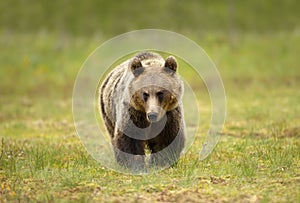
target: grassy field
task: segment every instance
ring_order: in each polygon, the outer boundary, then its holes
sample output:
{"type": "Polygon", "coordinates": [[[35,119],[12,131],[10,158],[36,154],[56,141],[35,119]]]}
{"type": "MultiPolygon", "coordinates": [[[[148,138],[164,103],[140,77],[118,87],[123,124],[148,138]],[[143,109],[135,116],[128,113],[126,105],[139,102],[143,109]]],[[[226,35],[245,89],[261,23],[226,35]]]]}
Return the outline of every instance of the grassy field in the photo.
{"type": "Polygon", "coordinates": [[[207,132],[210,116],[210,102],[206,94],[200,102],[201,123],[200,132],[191,148],[175,166],[154,174],[139,176],[124,175],[106,169],[91,158],[76,135],[72,118],[71,103],[72,89],[76,74],[84,60],[104,39],[95,36],[91,38],[64,36],[41,32],[37,36],[1,32],[0,117],[0,202],[59,202],[90,202],[216,202],[300,202],[300,89],[300,73],[298,56],[300,41],[299,30],[269,34],[260,34],[251,33],[237,36],[234,42],[227,41],[222,35],[214,34],[206,35],[197,40],[215,62],[223,78],[227,96],[227,117],[225,127],[219,143],[211,155],[201,163],[197,160],[202,137],[207,132]]]}
{"type": "Polygon", "coordinates": [[[192,0],[177,4],[170,0],[152,1],[118,1],[93,0],[89,1],[32,0],[28,1],[0,1],[0,181],[0,202],[300,202],[300,70],[299,55],[300,51],[299,2],[295,0],[282,1],[228,0],[202,1],[192,0]],[[220,71],[225,87],[227,99],[227,118],[219,143],[209,157],[203,161],[198,160],[200,147],[209,127],[211,112],[211,105],[208,94],[202,83],[195,82],[193,72],[189,70],[180,70],[184,77],[199,93],[200,125],[193,145],[175,166],[154,174],[140,176],[126,175],[111,171],[98,163],[88,154],[76,133],[72,115],[72,93],[76,75],[84,61],[94,49],[106,40],[118,34],[129,31],[144,28],[159,28],[178,32],[194,40],[205,49],[220,71]]]}

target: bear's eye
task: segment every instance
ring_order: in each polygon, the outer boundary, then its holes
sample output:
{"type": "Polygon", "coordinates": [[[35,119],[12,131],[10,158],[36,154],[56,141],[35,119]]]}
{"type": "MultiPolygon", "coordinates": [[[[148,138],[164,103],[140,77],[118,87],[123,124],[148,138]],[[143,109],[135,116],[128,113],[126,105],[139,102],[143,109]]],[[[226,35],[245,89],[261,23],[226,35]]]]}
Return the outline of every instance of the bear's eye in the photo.
{"type": "Polygon", "coordinates": [[[143,95],[143,100],[146,101],[148,99],[149,95],[148,93],[144,92],[143,95]]]}
{"type": "Polygon", "coordinates": [[[164,96],[164,93],[162,92],[157,92],[156,94],[158,99],[160,100],[158,101],[162,101],[164,96]]]}

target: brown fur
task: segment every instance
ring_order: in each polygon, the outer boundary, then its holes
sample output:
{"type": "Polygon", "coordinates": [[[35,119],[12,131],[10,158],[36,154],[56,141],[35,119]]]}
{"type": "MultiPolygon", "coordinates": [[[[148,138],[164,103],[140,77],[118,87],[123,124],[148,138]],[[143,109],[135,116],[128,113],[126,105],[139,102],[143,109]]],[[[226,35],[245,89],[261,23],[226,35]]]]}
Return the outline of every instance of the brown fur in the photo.
{"type": "MultiPolygon", "coordinates": [[[[111,71],[100,87],[100,107],[101,113],[108,131],[111,136],[117,162],[122,165],[131,168],[138,167],[145,167],[145,162],[142,157],[136,157],[124,154],[123,152],[133,155],[145,155],[145,146],[147,145],[151,152],[150,164],[163,166],[164,165],[174,163],[179,157],[184,146],[185,138],[185,128],[181,98],[183,94],[183,84],[177,73],[177,64],[175,58],[171,56],[164,60],[160,55],[150,52],[144,52],[137,55],[133,58],[121,64],[111,71]],[[136,127],[144,129],[147,128],[149,132],[154,131],[162,124],[163,117],[166,117],[166,123],[162,130],[157,136],[144,140],[135,139],[127,135],[123,130],[128,128],[130,119],[136,127]],[[149,120],[149,114],[155,112],[157,115],[156,121],[149,120]],[[162,156],[158,152],[168,148],[166,155],[162,156]],[[171,147],[168,146],[172,143],[171,147]]],[[[143,134],[141,136],[148,136],[143,134]]]]}

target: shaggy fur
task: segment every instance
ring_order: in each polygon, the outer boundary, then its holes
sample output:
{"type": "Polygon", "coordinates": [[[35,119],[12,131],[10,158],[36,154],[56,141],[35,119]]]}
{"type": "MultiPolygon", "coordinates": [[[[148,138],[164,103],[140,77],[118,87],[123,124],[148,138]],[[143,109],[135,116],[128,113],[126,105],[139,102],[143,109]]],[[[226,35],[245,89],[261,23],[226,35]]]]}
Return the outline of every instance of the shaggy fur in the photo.
{"type": "Polygon", "coordinates": [[[145,167],[145,161],[142,155],[145,155],[145,148],[147,144],[151,154],[149,165],[163,166],[177,161],[184,146],[185,140],[185,127],[181,100],[183,93],[183,84],[177,73],[177,63],[175,58],[171,56],[164,60],[160,55],[150,52],[143,52],[119,65],[111,71],[103,82],[100,88],[100,110],[114,147],[116,160],[119,164],[130,168],[141,167],[145,167]],[[148,139],[134,139],[129,133],[142,138],[143,137],[147,138],[159,128],[163,129],[157,135],[148,139]],[[130,122],[132,122],[136,127],[148,130],[140,131],[130,131],[130,122]],[[149,117],[151,113],[155,113],[154,118],[149,117]],[[165,149],[169,149],[164,151],[163,156],[160,152],[165,149]],[[157,119],[153,121],[150,119],[157,119]]]}

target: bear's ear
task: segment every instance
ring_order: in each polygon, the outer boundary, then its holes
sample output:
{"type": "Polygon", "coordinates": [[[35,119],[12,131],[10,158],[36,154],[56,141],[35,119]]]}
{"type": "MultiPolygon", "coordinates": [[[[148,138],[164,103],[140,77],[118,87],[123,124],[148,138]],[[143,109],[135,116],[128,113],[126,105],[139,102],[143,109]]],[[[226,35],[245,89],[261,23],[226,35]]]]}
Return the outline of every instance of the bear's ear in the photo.
{"type": "Polygon", "coordinates": [[[165,63],[165,70],[168,72],[175,73],[177,69],[177,62],[175,58],[176,57],[170,56],[166,58],[165,63]]]}
{"type": "Polygon", "coordinates": [[[136,77],[142,73],[144,69],[142,66],[141,60],[139,58],[135,57],[136,58],[133,58],[130,64],[130,69],[134,75],[136,77]]]}

